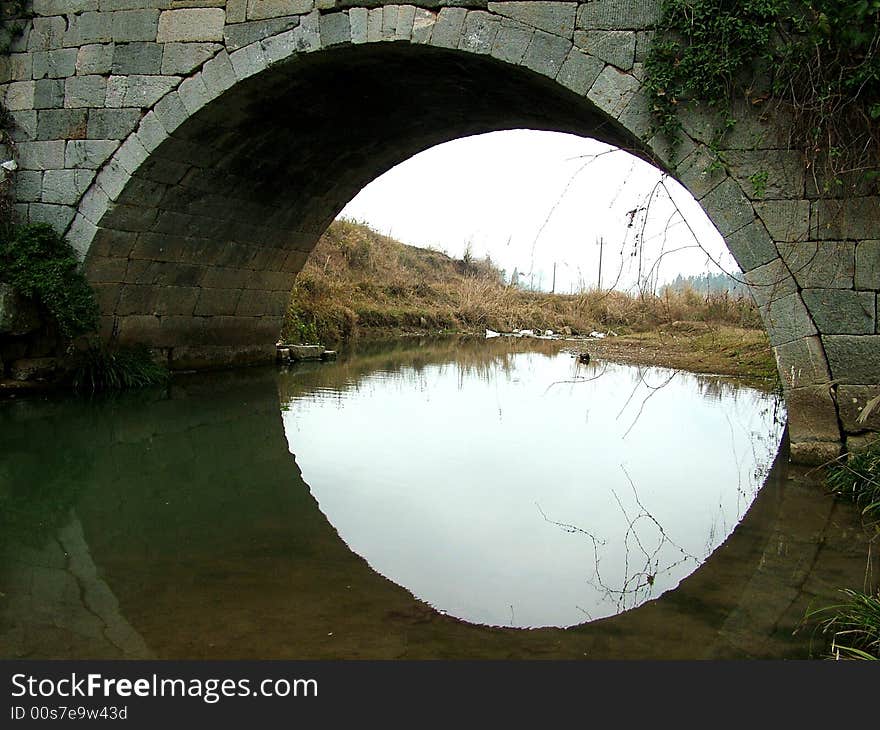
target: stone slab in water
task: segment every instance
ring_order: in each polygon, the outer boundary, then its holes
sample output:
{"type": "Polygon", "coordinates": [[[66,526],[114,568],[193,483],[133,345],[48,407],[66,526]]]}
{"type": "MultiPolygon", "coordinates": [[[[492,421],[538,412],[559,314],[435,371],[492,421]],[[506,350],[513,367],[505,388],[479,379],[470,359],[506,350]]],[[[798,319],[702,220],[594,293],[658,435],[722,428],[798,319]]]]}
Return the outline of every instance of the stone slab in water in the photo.
{"type": "Polygon", "coordinates": [[[324,348],[319,345],[289,345],[290,355],[290,359],[295,360],[320,359],[324,352],[324,348]]]}

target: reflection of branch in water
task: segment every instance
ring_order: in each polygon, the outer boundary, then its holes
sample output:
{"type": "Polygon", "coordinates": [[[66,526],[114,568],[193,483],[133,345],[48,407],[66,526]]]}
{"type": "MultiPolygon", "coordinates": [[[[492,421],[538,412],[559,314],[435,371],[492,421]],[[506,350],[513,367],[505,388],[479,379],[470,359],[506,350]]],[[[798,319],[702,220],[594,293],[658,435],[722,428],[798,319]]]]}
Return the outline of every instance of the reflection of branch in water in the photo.
{"type": "MultiPolygon", "coordinates": [[[[575,525],[551,520],[537,504],[538,509],[545,521],[563,528],[566,532],[586,535],[591,541],[593,547],[595,580],[588,579],[587,583],[604,594],[606,599],[614,599],[617,613],[638,605],[650,598],[657,578],[671,573],[685,562],[692,561],[697,565],[702,561],[688,552],[669,537],[662,525],[645,507],[640,499],[636,488],[625,467],[620,466],[631,487],[635,502],[639,509],[638,514],[631,515],[616,492],[611,491],[627,523],[624,539],[624,571],[619,587],[612,587],[602,575],[600,568],[601,558],[599,548],[607,543],[589,531],[575,525]],[[646,536],[640,534],[639,524],[645,521],[652,523],[660,535],[655,547],[650,545],[646,536]],[[670,547],[679,551],[681,557],[663,565],[661,552],[670,547]],[[630,552],[636,550],[642,555],[633,561],[630,552]],[[639,568],[631,569],[631,562],[639,568]]],[[[591,621],[592,617],[583,607],[576,607],[591,621]]]]}
{"type": "Polygon", "coordinates": [[[636,425],[640,418],[648,401],[660,390],[668,386],[671,382],[679,373],[675,370],[660,386],[652,386],[645,381],[643,374],[643,370],[640,366],[637,370],[639,380],[623,407],[618,414],[617,418],[618,420],[628,406],[637,391],[640,384],[651,390],[647,397],[643,400],[637,413],[633,421],[622,436],[624,440],[636,425]]]}
{"type": "Polygon", "coordinates": [[[548,393],[553,386],[564,384],[576,384],[590,382],[598,379],[604,375],[607,370],[608,366],[607,362],[603,362],[603,368],[597,375],[590,377],[575,377],[574,379],[555,381],[549,384],[545,390],[544,395],[548,393]]]}

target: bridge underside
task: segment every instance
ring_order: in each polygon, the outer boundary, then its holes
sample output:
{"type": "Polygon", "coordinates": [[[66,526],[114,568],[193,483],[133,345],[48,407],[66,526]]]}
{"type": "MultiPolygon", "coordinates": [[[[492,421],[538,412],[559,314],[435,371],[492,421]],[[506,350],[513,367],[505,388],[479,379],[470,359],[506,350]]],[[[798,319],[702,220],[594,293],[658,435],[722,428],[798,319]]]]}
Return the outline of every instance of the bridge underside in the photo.
{"type": "Polygon", "coordinates": [[[168,350],[173,368],[260,360],[272,356],[293,281],[324,229],[360,189],[393,166],[434,145],[467,135],[512,128],[529,128],[585,134],[639,152],[639,144],[616,123],[600,116],[587,101],[543,77],[487,58],[427,47],[414,54],[409,47],[389,44],[379,49],[345,48],[278,67],[243,82],[187,120],[142,164],[102,220],[87,258],[88,275],[100,294],[103,334],[168,350]]]}

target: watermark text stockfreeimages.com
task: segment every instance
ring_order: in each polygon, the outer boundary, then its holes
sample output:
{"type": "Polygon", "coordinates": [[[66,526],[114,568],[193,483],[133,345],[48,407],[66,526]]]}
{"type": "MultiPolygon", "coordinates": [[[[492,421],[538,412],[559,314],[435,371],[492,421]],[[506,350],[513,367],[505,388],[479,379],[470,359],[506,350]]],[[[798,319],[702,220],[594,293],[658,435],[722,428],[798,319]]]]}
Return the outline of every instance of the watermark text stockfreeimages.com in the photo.
{"type": "Polygon", "coordinates": [[[23,673],[14,674],[11,678],[13,698],[53,699],[100,698],[112,701],[136,697],[143,698],[183,697],[198,698],[209,704],[218,703],[222,698],[318,697],[318,681],[312,678],[269,678],[258,680],[247,678],[232,679],[208,678],[182,678],[161,677],[156,674],[132,679],[126,678],[107,677],[99,673],[80,674],[73,672],[61,678],[42,678],[23,673]]]}

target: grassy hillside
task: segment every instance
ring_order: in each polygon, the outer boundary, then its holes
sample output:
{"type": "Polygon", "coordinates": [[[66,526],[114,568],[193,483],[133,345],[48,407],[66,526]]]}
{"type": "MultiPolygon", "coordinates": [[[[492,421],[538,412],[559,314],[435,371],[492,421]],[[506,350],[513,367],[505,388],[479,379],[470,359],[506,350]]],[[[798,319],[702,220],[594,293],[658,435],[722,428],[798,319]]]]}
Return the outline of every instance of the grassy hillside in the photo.
{"type": "Polygon", "coordinates": [[[503,272],[490,261],[472,258],[454,259],[441,252],[410,247],[354,222],[336,221],[324,234],[297,280],[285,324],[284,337],[291,342],[321,341],[327,344],[343,341],[360,332],[472,331],[481,333],[487,328],[506,332],[516,328],[569,329],[576,333],[613,329],[620,334],[653,330],[675,322],[694,321],[745,328],[760,328],[760,319],[750,298],[719,293],[708,298],[689,289],[656,296],[632,296],[619,292],[587,292],[576,295],[554,295],[530,292],[503,284],[503,272]]]}

